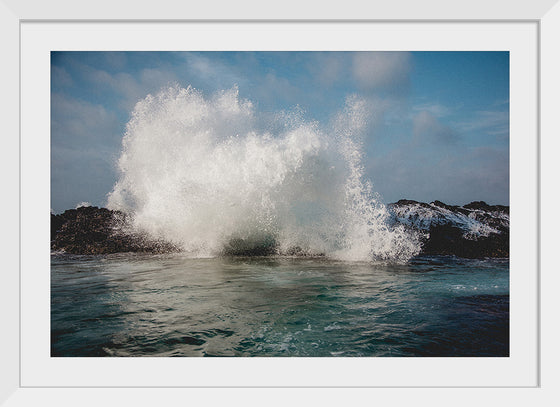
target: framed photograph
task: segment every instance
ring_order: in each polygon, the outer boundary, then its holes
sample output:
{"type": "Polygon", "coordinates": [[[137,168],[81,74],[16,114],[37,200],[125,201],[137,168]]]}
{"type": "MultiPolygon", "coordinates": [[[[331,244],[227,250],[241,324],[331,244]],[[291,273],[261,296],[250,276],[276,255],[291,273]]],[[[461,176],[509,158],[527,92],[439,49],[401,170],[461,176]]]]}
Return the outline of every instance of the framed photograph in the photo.
{"type": "Polygon", "coordinates": [[[505,387],[517,398],[546,405],[557,395],[551,369],[545,367],[542,344],[549,343],[545,307],[552,306],[553,276],[546,275],[546,236],[554,227],[539,222],[553,212],[545,182],[553,180],[551,133],[555,127],[553,97],[558,88],[556,46],[560,8],[551,0],[503,13],[502,4],[444,10],[411,8],[405,15],[390,6],[361,13],[327,7],[311,20],[307,7],[294,14],[281,7],[244,13],[251,5],[214,12],[209,5],[196,7],[188,17],[142,5],[125,19],[123,6],[101,11],[39,7],[30,0],[16,6],[5,0],[0,8],[5,46],[6,132],[8,186],[15,199],[5,205],[17,238],[5,242],[13,258],[5,277],[8,336],[3,343],[7,353],[0,396],[9,405],[24,405],[46,399],[69,405],[87,393],[91,402],[131,399],[153,403],[166,392],[227,400],[240,388],[257,395],[266,390],[297,397],[300,388],[332,390],[331,402],[353,390],[355,397],[378,394],[409,404],[425,389],[475,402],[483,396],[503,400],[505,387]]]}

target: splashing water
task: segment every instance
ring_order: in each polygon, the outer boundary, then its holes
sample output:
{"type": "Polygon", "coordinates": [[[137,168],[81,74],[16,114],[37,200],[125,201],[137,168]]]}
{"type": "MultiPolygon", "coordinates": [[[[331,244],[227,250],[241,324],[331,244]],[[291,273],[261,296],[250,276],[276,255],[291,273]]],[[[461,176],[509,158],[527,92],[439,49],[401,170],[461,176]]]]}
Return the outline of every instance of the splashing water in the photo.
{"type": "Polygon", "coordinates": [[[273,115],[258,114],[250,101],[240,99],[237,88],[219,92],[208,99],[192,87],[172,86],[137,103],[123,139],[123,149],[118,164],[121,176],[108,198],[108,207],[130,213],[134,229],[180,244],[188,254],[198,257],[211,257],[226,253],[273,253],[303,255],[324,255],[337,259],[367,261],[405,261],[419,252],[418,238],[401,228],[388,226],[389,213],[373,192],[371,184],[363,179],[361,139],[366,123],[367,104],[355,96],[348,98],[344,110],[340,112],[326,131],[317,122],[305,121],[301,111],[283,112],[273,115]]]}

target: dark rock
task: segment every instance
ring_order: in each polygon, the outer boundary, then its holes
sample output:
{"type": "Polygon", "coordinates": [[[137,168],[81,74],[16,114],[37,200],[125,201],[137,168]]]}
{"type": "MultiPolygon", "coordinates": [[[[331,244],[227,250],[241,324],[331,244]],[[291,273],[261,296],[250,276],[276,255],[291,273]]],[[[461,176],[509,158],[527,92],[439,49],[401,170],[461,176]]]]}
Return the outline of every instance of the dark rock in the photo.
{"type": "Polygon", "coordinates": [[[402,199],[394,203],[389,204],[389,206],[400,206],[415,205],[419,205],[425,207],[429,207],[430,205],[426,203],[416,201],[412,200],[404,199],[402,199]]]}
{"type": "Polygon", "coordinates": [[[260,237],[244,238],[231,238],[224,249],[224,255],[239,256],[265,256],[275,254],[277,253],[277,243],[273,236],[258,236],[260,237]]]}
{"type": "MultiPolygon", "coordinates": [[[[436,200],[430,204],[404,199],[388,205],[389,210],[393,213],[393,221],[415,231],[420,231],[424,237],[421,255],[453,255],[466,258],[509,257],[509,207],[500,205],[489,205],[481,201],[472,202],[463,206],[452,206],[436,200]],[[485,229],[483,233],[478,233],[476,227],[485,229]]],[[[180,251],[179,247],[170,242],[154,239],[125,227],[129,222],[127,215],[121,212],[95,207],[80,207],[57,215],[51,214],[51,250],[75,254],[104,254],[124,252],[166,253],[180,251]]],[[[260,256],[277,254],[277,243],[273,236],[266,236],[258,239],[240,238],[232,238],[224,249],[225,255],[260,256]]],[[[303,255],[304,251],[299,248],[293,248],[293,255],[303,255]]]]}
{"type": "Polygon", "coordinates": [[[453,255],[464,258],[509,257],[509,207],[500,205],[489,205],[482,201],[475,201],[463,206],[448,205],[440,201],[435,201],[429,204],[405,199],[388,205],[396,224],[401,224],[408,228],[419,230],[424,237],[421,254],[432,255],[453,255]]]}
{"type": "Polygon", "coordinates": [[[494,257],[505,258],[509,257],[509,233],[492,233],[484,237],[480,237],[475,240],[464,238],[464,230],[451,224],[445,224],[443,225],[431,225],[429,232],[429,237],[425,242],[422,249],[422,254],[431,255],[453,255],[465,258],[479,258],[494,257]]]}
{"type": "Polygon", "coordinates": [[[469,212],[462,207],[454,205],[448,205],[438,200],[435,201],[430,204],[438,207],[443,208],[452,212],[455,212],[464,214],[468,215],[469,212]]]}
{"type": "Polygon", "coordinates": [[[73,254],[104,254],[124,252],[142,252],[161,253],[178,251],[177,247],[169,242],[152,239],[145,235],[128,231],[123,227],[128,220],[124,213],[96,207],[79,207],[81,208],[68,210],[58,215],[51,214],[51,251],[62,251],[73,254]]]}
{"type": "Polygon", "coordinates": [[[474,201],[466,205],[464,205],[465,208],[470,209],[475,209],[488,210],[490,207],[486,202],[482,201],[474,201]]]}
{"type": "Polygon", "coordinates": [[[435,201],[431,203],[431,204],[436,206],[444,208],[452,211],[459,207],[458,206],[454,206],[448,205],[438,200],[435,201]]]}
{"type": "Polygon", "coordinates": [[[491,212],[501,212],[509,214],[509,207],[501,205],[488,205],[486,202],[482,201],[474,201],[470,203],[463,206],[463,208],[475,210],[481,210],[491,212]]]}

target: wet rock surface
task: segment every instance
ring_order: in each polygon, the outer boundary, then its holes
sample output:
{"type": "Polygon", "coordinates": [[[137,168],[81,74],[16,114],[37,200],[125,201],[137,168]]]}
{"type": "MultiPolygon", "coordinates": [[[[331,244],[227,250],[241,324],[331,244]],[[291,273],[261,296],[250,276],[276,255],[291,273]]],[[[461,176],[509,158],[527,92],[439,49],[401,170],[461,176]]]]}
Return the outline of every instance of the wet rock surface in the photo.
{"type": "Polygon", "coordinates": [[[401,200],[388,205],[390,211],[393,217],[393,222],[418,231],[423,237],[423,245],[421,254],[430,255],[453,255],[464,258],[509,257],[509,207],[500,205],[489,205],[482,201],[477,201],[461,206],[448,205],[439,201],[435,201],[429,204],[410,200],[401,200]]]}
{"type": "Polygon", "coordinates": [[[125,213],[91,206],[68,210],[58,215],[51,214],[51,251],[61,251],[73,254],[104,254],[126,252],[139,252],[162,253],[178,251],[176,246],[168,242],[152,239],[147,236],[129,231],[125,226],[127,219],[125,213]]]}
{"type": "MultiPolygon", "coordinates": [[[[509,206],[489,205],[484,202],[478,201],[461,206],[453,206],[437,201],[426,203],[404,199],[388,205],[393,224],[400,224],[422,235],[422,255],[453,255],[466,258],[509,257],[509,206]]],[[[51,250],[75,254],[104,254],[126,252],[166,253],[180,251],[179,247],[167,241],[157,240],[133,231],[126,227],[128,219],[125,213],[91,206],[68,210],[61,214],[51,214],[51,250]]],[[[267,244],[259,246],[258,252],[250,251],[243,242],[231,241],[225,253],[231,255],[269,255],[275,252],[273,244],[266,240],[267,244]]]]}

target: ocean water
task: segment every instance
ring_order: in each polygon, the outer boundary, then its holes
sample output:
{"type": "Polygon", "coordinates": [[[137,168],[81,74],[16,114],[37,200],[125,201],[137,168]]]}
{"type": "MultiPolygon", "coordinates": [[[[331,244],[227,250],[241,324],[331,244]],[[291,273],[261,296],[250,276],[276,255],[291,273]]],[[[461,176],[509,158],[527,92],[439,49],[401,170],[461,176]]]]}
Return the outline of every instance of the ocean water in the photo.
{"type": "Polygon", "coordinates": [[[422,241],[419,231],[391,221],[391,215],[365,174],[364,141],[375,136],[368,120],[375,116],[375,104],[350,94],[339,112],[323,123],[307,118],[302,110],[260,113],[252,101],[240,98],[237,87],[207,95],[191,87],[172,85],[137,102],[127,125],[118,162],[118,179],[108,196],[107,207],[127,213],[129,222],[118,227],[175,243],[183,252],[163,255],[127,254],[100,256],[74,256],[53,253],[51,260],[51,356],[280,356],[319,357],[385,356],[507,356],[509,352],[509,264],[507,260],[463,260],[450,257],[418,257],[422,241]],[[269,256],[241,257],[249,253],[269,256]]]}
{"type": "Polygon", "coordinates": [[[509,262],[505,259],[468,260],[451,257],[414,257],[404,265],[354,261],[340,261],[318,257],[233,257],[193,258],[183,254],[152,255],[142,254],[120,254],[100,256],[74,256],[54,253],[51,258],[51,356],[115,356],[322,357],[483,356],[509,356],[509,262]]]}

